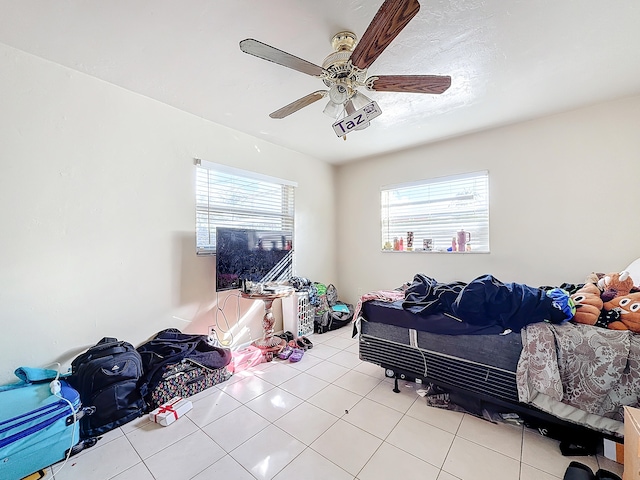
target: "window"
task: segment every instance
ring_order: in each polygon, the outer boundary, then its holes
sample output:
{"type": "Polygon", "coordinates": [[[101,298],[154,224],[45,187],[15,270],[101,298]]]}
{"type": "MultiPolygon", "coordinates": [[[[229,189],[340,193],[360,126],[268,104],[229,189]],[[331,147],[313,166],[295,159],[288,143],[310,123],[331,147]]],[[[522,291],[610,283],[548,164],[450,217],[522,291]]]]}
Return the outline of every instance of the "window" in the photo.
{"type": "Polygon", "coordinates": [[[385,186],[381,187],[381,214],[382,246],[383,250],[393,250],[400,249],[393,245],[403,239],[404,250],[430,251],[445,251],[452,246],[452,239],[457,237],[458,232],[465,231],[461,235],[468,239],[466,251],[489,252],[489,202],[488,171],[433,179],[397,185],[385,186]],[[408,231],[413,233],[412,245],[407,244],[408,231]]]}
{"type": "Polygon", "coordinates": [[[225,227],[294,232],[294,198],[296,183],[247,171],[208,162],[196,160],[196,232],[197,254],[215,254],[216,226],[225,227]]]}

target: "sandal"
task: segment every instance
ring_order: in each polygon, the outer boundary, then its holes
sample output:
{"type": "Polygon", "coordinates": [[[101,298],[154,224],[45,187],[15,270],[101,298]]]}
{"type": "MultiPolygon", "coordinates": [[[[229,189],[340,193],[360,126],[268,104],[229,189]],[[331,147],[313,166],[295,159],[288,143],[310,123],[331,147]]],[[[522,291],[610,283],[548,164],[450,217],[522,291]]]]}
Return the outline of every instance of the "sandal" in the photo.
{"type": "Polygon", "coordinates": [[[293,349],[293,350],[289,357],[289,361],[292,362],[299,362],[302,358],[304,354],[304,350],[295,348],[297,349],[293,349]]]}
{"type": "Polygon", "coordinates": [[[304,350],[305,352],[308,348],[307,344],[301,339],[303,338],[299,338],[296,340],[297,348],[304,350]]]}
{"type": "Polygon", "coordinates": [[[286,345],[278,355],[277,355],[279,359],[285,360],[289,359],[290,355],[292,354],[293,350],[289,345],[286,345]]]}
{"type": "Polygon", "coordinates": [[[309,349],[313,348],[313,344],[310,340],[310,339],[305,336],[302,336],[301,338],[304,343],[308,349],[309,349]]]}

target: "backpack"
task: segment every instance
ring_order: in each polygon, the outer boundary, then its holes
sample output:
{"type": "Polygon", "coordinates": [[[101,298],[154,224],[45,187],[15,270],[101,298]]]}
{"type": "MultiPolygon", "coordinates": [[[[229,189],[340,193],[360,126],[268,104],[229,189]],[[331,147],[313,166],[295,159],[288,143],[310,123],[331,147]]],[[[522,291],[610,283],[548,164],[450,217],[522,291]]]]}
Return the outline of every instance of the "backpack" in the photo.
{"type": "Polygon", "coordinates": [[[106,337],[74,359],[71,365],[72,371],[67,381],[79,392],[82,404],[86,406],[94,406],[96,410],[94,414],[82,418],[80,422],[80,438],[88,438],[98,436],[143,415],[146,409],[146,404],[143,398],[144,390],[139,383],[143,373],[141,356],[131,344],[114,338],[106,337]]]}
{"type": "Polygon", "coordinates": [[[314,314],[314,331],[317,333],[323,333],[340,328],[348,324],[352,321],[354,313],[353,305],[339,301],[336,287],[331,284],[325,286],[321,284],[314,284],[319,286],[318,291],[319,295],[314,314]]]}

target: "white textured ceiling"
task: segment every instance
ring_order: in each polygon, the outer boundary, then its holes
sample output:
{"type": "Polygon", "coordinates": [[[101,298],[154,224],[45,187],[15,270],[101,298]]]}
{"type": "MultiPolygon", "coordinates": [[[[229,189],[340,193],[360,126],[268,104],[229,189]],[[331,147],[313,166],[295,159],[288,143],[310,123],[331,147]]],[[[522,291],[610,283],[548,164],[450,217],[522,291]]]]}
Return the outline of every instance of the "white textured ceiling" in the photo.
{"type": "Polygon", "coordinates": [[[212,121],[329,162],[338,163],[405,148],[620,97],[640,94],[640,2],[636,0],[511,0],[422,0],[419,13],[370,67],[368,75],[413,74],[451,75],[452,87],[442,95],[363,91],[378,103],[383,112],[367,129],[350,133],[345,142],[333,133],[332,120],[321,112],[326,102],[321,100],[279,121],[268,117],[271,112],[307,94],[325,88],[321,80],[241,52],[238,43],[251,37],[319,65],[331,51],[330,38],[340,30],[351,30],[360,38],[383,0],[109,0],[30,0],[0,0],[0,42],[96,77],[212,121]]]}

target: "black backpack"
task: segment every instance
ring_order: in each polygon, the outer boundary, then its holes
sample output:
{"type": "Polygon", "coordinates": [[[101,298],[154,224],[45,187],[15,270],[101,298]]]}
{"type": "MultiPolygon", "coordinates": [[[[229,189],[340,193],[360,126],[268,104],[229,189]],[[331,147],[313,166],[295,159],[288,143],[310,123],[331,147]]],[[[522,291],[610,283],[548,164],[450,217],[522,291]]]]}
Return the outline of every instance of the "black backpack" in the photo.
{"type": "Polygon", "coordinates": [[[143,373],[141,356],[131,344],[114,338],[105,337],[84,353],[75,358],[71,365],[72,371],[68,381],[79,393],[82,405],[95,407],[95,411],[92,415],[83,417],[80,424],[80,438],[88,438],[100,435],[141,416],[146,411],[146,404],[144,400],[145,388],[139,383],[143,373]]]}

